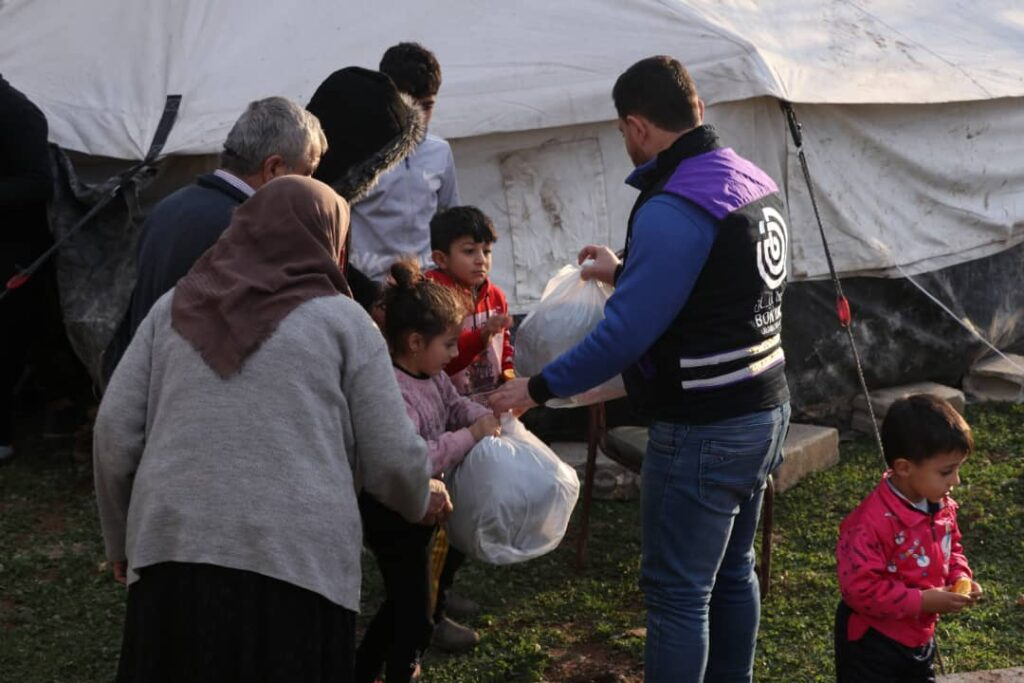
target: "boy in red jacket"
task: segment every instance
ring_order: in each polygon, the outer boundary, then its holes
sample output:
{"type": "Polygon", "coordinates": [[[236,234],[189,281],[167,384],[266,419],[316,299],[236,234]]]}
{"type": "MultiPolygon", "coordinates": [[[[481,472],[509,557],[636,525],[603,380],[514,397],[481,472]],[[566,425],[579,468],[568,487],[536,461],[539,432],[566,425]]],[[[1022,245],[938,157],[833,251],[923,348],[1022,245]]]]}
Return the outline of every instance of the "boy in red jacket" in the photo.
{"type": "Polygon", "coordinates": [[[472,310],[466,319],[458,342],[459,354],[445,369],[461,395],[477,396],[497,388],[500,383],[514,377],[513,352],[509,329],[512,323],[505,295],[498,286],[489,281],[488,276],[491,266],[493,243],[498,239],[492,222],[481,210],[471,206],[458,206],[437,213],[430,222],[432,258],[437,268],[426,273],[427,277],[439,283],[462,291],[472,303],[472,310]]]}
{"type": "Polygon", "coordinates": [[[835,649],[837,682],[934,682],[934,632],[939,614],[956,612],[976,602],[983,589],[974,581],[960,542],[955,503],[948,495],[959,482],[959,467],[974,447],[971,430],[961,415],[942,399],[922,393],[893,403],[881,428],[888,470],[877,487],[842,523],[836,551],[838,575],[842,598],[836,614],[835,649]]]}
{"type": "MultiPolygon", "coordinates": [[[[459,355],[444,368],[460,394],[476,398],[497,388],[500,383],[514,377],[513,352],[509,331],[512,321],[504,293],[488,279],[492,256],[492,246],[497,237],[492,221],[480,210],[471,206],[457,206],[437,213],[430,222],[432,258],[437,268],[426,272],[427,277],[443,285],[460,290],[473,305],[465,320],[458,342],[459,355]]],[[[468,599],[450,594],[455,574],[465,560],[465,554],[450,546],[439,580],[432,644],[440,649],[452,652],[462,652],[472,648],[480,640],[475,631],[452,620],[448,615],[471,616],[480,609],[468,599]]]]}

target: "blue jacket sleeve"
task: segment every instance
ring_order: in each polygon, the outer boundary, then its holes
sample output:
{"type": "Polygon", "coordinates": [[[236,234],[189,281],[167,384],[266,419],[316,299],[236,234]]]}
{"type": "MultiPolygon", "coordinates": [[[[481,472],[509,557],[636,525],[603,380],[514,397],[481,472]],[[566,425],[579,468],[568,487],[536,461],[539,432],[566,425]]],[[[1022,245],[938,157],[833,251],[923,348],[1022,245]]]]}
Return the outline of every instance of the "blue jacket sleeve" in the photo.
{"type": "Polygon", "coordinates": [[[540,404],[552,396],[568,397],[598,385],[623,371],[638,360],[667,329],[686,302],[707,259],[717,234],[717,225],[711,216],[686,200],[673,195],[657,195],[642,206],[636,216],[628,258],[605,308],[605,318],[577,345],[547,365],[530,386],[531,397],[540,404]]]}

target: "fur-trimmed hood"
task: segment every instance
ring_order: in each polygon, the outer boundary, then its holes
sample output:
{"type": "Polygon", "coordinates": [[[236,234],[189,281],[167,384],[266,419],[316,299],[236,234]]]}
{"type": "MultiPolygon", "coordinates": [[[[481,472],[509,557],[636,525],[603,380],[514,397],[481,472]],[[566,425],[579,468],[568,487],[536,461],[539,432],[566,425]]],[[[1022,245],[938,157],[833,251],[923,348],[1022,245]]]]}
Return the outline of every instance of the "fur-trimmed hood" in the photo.
{"type": "Polygon", "coordinates": [[[313,177],[329,184],[343,197],[351,203],[358,201],[374,186],[380,177],[414,151],[426,134],[422,111],[410,97],[399,92],[389,77],[384,74],[359,67],[348,67],[333,73],[320,85],[306,108],[319,118],[328,142],[328,149],[313,177]]]}

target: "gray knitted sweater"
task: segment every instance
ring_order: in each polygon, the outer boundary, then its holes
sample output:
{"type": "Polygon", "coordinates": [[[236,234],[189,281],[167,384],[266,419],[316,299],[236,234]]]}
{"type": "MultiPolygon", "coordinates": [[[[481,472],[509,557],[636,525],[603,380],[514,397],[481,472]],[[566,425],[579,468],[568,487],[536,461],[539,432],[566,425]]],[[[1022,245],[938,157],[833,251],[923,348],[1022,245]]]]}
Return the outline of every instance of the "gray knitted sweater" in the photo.
{"type": "Polygon", "coordinates": [[[361,522],[356,497],[360,486],[413,522],[426,513],[430,469],[424,443],[409,420],[382,336],[359,305],[341,295],[314,299],[293,310],[233,378],[221,379],[170,325],[173,289],[159,300],[138,330],[112,378],[99,410],[94,431],[95,484],[107,556],[111,561],[128,559],[131,582],[139,568],[165,561],[204,563],[256,572],[311,590],[346,608],[358,610],[360,585],[361,522]]]}

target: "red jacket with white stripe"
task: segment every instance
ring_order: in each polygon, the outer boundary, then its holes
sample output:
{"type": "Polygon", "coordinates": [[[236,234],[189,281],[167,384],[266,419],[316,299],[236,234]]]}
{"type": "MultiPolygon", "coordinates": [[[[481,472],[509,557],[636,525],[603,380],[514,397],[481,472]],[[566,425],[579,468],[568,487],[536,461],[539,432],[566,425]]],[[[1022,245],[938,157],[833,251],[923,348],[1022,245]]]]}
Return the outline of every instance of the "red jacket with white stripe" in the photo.
{"type": "Polygon", "coordinates": [[[973,577],[959,540],[961,536],[956,519],[957,504],[947,496],[935,513],[929,514],[916,508],[894,492],[887,481],[891,473],[886,473],[881,482],[842,523],[836,551],[838,579],[843,599],[852,612],[847,627],[848,638],[852,641],[859,640],[869,627],[907,647],[920,647],[931,641],[939,615],[921,611],[922,592],[927,589],[949,586],[962,576],[973,577]]]}

